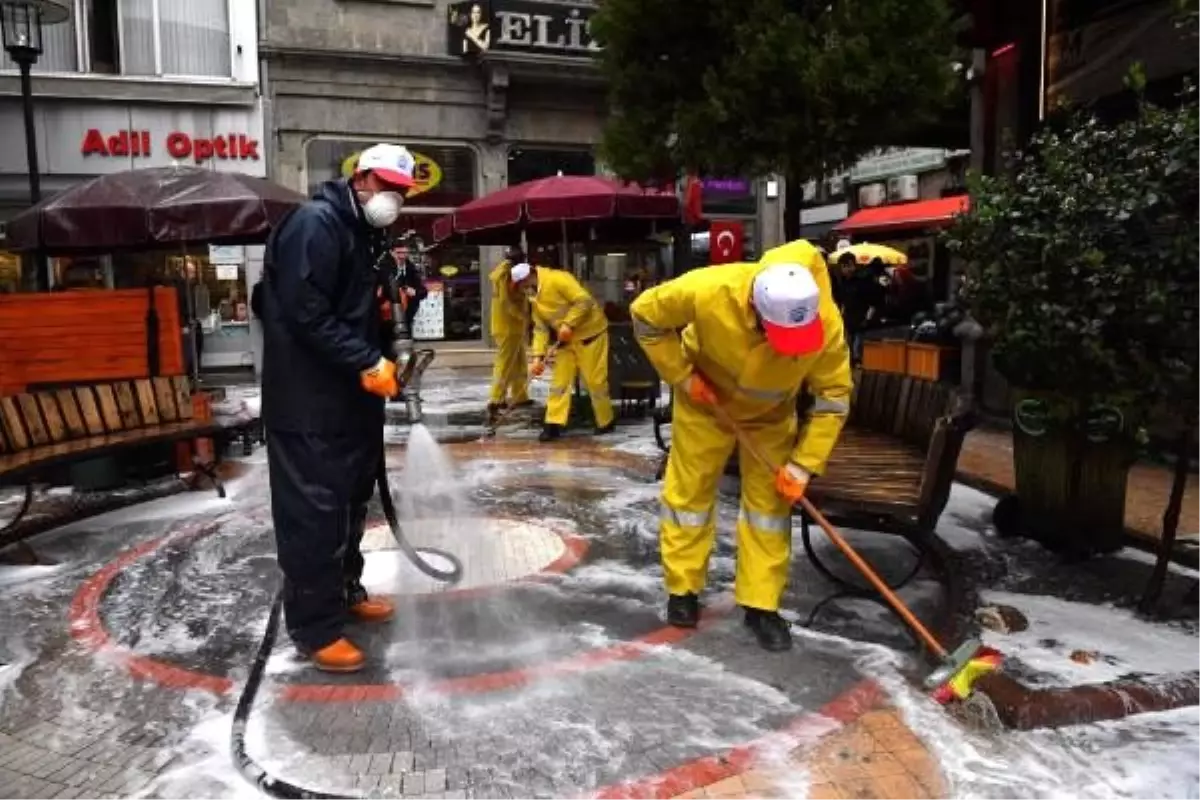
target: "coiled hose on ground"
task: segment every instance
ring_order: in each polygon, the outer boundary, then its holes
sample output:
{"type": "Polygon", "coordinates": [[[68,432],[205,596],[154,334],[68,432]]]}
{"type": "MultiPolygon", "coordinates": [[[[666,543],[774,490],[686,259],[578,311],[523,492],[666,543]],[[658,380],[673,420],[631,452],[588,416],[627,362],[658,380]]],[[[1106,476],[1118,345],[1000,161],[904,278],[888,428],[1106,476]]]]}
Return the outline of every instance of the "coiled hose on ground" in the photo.
{"type": "MultiPolygon", "coordinates": [[[[265,631],[236,707],[231,732],[231,750],[236,765],[244,777],[267,796],[292,800],[349,800],[355,796],[329,793],[304,788],[270,774],[248,754],[245,741],[248,719],[278,634],[283,594],[281,589],[274,598],[265,631]]],[[[385,517],[401,551],[423,573],[436,580],[446,583],[456,583],[461,579],[463,570],[461,562],[452,554],[435,548],[415,547],[406,538],[400,526],[387,477],[385,460],[381,454],[376,480],[378,490],[385,517]],[[421,555],[425,552],[443,559],[452,566],[448,569],[438,569],[421,555]]]]}

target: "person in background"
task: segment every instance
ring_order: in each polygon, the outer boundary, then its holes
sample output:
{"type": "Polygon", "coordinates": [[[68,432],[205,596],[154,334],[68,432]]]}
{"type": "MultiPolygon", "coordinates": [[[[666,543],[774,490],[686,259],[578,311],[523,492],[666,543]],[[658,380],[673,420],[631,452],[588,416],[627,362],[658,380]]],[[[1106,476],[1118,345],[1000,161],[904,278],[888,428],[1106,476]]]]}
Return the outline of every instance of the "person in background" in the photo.
{"type": "Polygon", "coordinates": [[[551,330],[556,334],[557,350],[543,429],[538,439],[544,443],[558,439],[568,421],[575,378],[579,374],[590,396],[596,425],[594,435],[604,435],[616,429],[608,382],[608,358],[609,348],[608,323],[600,306],[571,273],[561,270],[531,266],[527,261],[512,266],[510,277],[513,286],[530,298],[534,331],[530,372],[535,377],[543,375],[551,330]]]}
{"type": "Polygon", "coordinates": [[[526,262],[525,252],[519,247],[509,247],[504,258],[492,271],[489,276],[492,293],[490,331],[497,347],[491,389],[487,409],[487,425],[494,425],[505,408],[528,407],[532,405],[528,390],[528,365],[527,344],[530,325],[530,303],[524,294],[512,283],[511,272],[514,265],[526,262]]]}
{"type": "Polygon", "coordinates": [[[660,543],[668,599],[667,620],[673,626],[688,628],[697,626],[708,561],[716,537],[716,495],[719,481],[738,442],[733,431],[723,426],[711,409],[718,403],[771,460],[775,470],[764,467],[743,446],[738,457],[741,476],[741,508],[737,524],[736,601],[745,610],[745,623],[766,651],[787,650],[792,643],[789,625],[778,613],[790,570],[792,506],[802,498],[812,476],[822,473],[848,415],[853,380],[840,316],[830,300],[824,262],[813,246],[802,240],[768,252],[760,263],[729,264],[694,270],[642,293],[630,307],[635,335],[661,377],[675,388],[672,412],[673,433],[661,498],[660,543]],[[815,398],[803,424],[798,424],[797,403],[802,388],[815,398]]]}
{"type": "Polygon", "coordinates": [[[400,288],[404,295],[403,301],[405,312],[405,323],[410,335],[413,333],[413,325],[421,303],[428,295],[420,269],[416,265],[409,257],[409,248],[405,245],[396,245],[391,252],[398,272],[400,288]]]}
{"type": "Polygon", "coordinates": [[[311,201],[290,214],[273,232],[267,244],[261,296],[263,339],[263,421],[266,429],[271,502],[279,564],[284,574],[283,602],[288,633],[297,647],[320,670],[351,673],[364,667],[365,655],[345,637],[345,625],[350,617],[367,622],[382,622],[394,615],[391,602],[368,596],[361,583],[363,564],[361,542],[375,475],[381,463],[385,399],[399,394],[396,364],[385,357],[379,345],[378,262],[387,255],[383,231],[397,220],[406,190],[413,185],[414,158],[405,147],[381,143],[362,151],[352,178],[322,183],[311,201]]]}

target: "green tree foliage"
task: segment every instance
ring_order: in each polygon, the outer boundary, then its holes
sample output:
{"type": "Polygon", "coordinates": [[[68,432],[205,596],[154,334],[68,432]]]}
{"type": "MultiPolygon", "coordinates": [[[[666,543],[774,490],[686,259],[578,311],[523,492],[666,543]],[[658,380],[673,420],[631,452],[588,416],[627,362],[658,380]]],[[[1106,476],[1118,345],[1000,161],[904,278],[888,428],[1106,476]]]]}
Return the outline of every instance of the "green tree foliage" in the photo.
{"type": "Polygon", "coordinates": [[[954,49],[951,11],[946,0],[603,0],[590,30],[604,49],[599,58],[608,83],[613,112],[605,127],[602,150],[606,162],[628,179],[673,179],[687,170],[710,175],[761,175],[772,171],[806,179],[848,166],[863,155],[936,118],[962,81],[953,68],[954,49]]]}
{"type": "Polygon", "coordinates": [[[1110,127],[1084,111],[1067,112],[1066,124],[1047,126],[1015,161],[1011,173],[974,180],[970,213],[959,218],[947,241],[967,263],[962,299],[992,335],[998,369],[1016,386],[1061,397],[1069,407],[1111,403],[1136,416],[1158,401],[1190,414],[1195,412],[1198,332],[1200,175],[1197,104],[1193,93],[1180,107],[1164,109],[1142,102],[1137,116],[1110,127]]]}

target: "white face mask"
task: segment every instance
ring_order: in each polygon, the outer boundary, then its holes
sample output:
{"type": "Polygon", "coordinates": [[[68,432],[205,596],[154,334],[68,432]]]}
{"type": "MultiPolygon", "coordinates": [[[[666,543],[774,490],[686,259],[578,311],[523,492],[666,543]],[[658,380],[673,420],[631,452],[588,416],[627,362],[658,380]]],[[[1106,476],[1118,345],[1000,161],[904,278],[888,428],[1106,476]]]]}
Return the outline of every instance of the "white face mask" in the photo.
{"type": "Polygon", "coordinates": [[[380,191],[369,197],[362,205],[364,218],[369,225],[376,228],[386,228],[395,222],[399,215],[403,204],[403,198],[398,192],[390,191],[380,191]]]}

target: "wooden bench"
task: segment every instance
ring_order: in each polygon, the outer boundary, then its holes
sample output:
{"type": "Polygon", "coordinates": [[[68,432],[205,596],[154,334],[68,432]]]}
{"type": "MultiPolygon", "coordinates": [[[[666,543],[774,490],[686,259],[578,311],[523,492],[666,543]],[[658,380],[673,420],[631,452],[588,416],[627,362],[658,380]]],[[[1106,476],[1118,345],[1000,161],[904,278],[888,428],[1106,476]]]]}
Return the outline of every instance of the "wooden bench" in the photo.
{"type": "MultiPolygon", "coordinates": [[[[17,517],[0,530],[0,545],[5,533],[14,528],[30,507],[34,480],[47,470],[140,446],[221,436],[244,425],[246,420],[197,420],[187,377],[179,376],[102,383],[0,397],[0,483],[25,482],[25,496],[17,517]]],[[[209,478],[220,497],[225,497],[225,490],[215,471],[220,449],[216,447],[214,459],[208,462],[192,456],[198,474],[209,478]]]]}
{"type": "MultiPolygon", "coordinates": [[[[934,544],[933,532],[947,504],[963,442],[976,419],[970,404],[961,402],[953,385],[892,373],[856,370],[850,417],[829,462],[825,474],[813,480],[807,495],[833,523],[853,528],[903,536],[918,551],[915,565],[902,578],[889,584],[899,589],[916,575],[934,544]]],[[[838,575],[821,560],[812,544],[810,520],[801,514],[801,539],[808,558],[821,573],[851,594],[868,594],[866,580],[858,585],[838,575]]],[[[666,453],[670,444],[664,430],[670,423],[670,408],[658,410],[654,422],[655,438],[666,453]]],[[[737,475],[736,453],[727,467],[729,473],[737,475]]],[[[801,399],[800,415],[811,398],[801,399]]],[[[665,457],[659,475],[665,470],[665,457]]]]}

